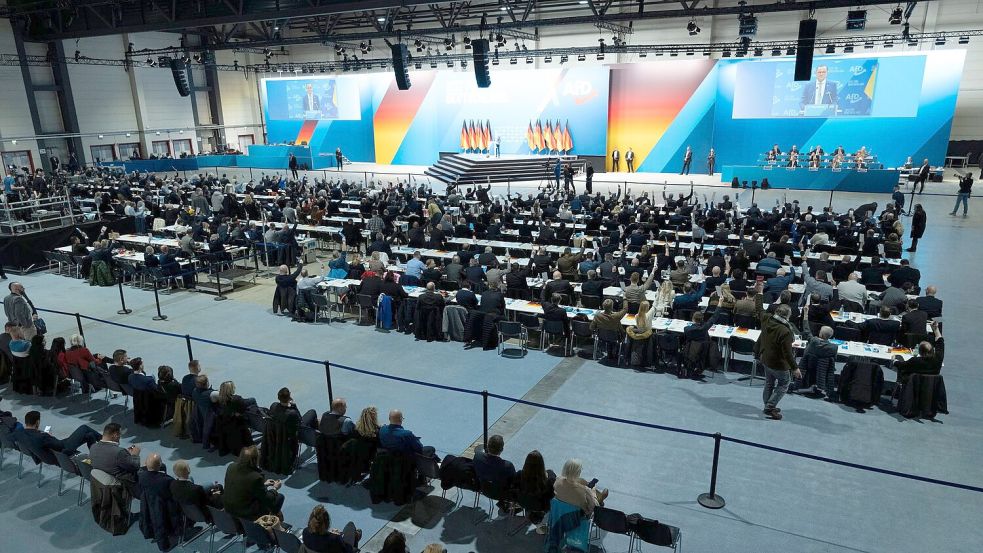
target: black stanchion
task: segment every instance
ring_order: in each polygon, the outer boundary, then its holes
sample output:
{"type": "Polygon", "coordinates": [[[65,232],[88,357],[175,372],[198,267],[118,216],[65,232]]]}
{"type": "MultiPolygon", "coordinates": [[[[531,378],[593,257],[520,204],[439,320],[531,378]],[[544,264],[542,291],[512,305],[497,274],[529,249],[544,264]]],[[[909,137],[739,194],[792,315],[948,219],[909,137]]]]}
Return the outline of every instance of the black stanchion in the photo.
{"type": "Polygon", "coordinates": [[[194,359],[190,335],[185,335],[186,345],[188,354],[189,362],[193,361],[194,359]]]}
{"type": "Polygon", "coordinates": [[[710,509],[719,509],[725,506],[725,499],[716,494],[716,486],[721,435],[720,433],[714,433],[714,450],[712,464],[711,481],[709,493],[699,494],[698,501],[701,506],[710,509]]]}
{"type": "Polygon", "coordinates": [[[832,206],[834,191],[832,190],[830,190],[830,194],[828,206],[831,210],[832,206]]]}
{"type": "MultiPolygon", "coordinates": [[[[217,292],[218,294],[214,301],[223,301],[229,298],[223,296],[222,292],[221,283],[221,270],[215,273],[216,278],[217,292]]],[[[221,263],[220,266],[221,268],[221,263]]]]}
{"type": "Polygon", "coordinates": [[[329,401],[329,406],[333,401],[333,391],[331,374],[330,363],[327,361],[324,362],[326,378],[328,395],[329,401]]]}
{"type": "Polygon", "coordinates": [[[82,324],[81,317],[79,313],[75,313],[75,316],[78,330],[80,337],[81,335],[84,340],[84,332],[82,324]]]}
{"type": "Polygon", "coordinates": [[[118,278],[117,281],[119,292],[120,299],[121,303],[121,309],[116,312],[121,315],[129,314],[133,311],[126,307],[124,295],[122,287],[122,278],[118,278]]]}
{"type": "Polygon", "coordinates": [[[482,391],[483,407],[483,446],[487,451],[488,443],[488,430],[489,426],[488,421],[488,393],[487,389],[482,391]]]}
{"type": "Polygon", "coordinates": [[[155,278],[154,285],[154,290],[155,300],[157,315],[153,317],[153,320],[158,321],[166,320],[168,318],[161,313],[158,290],[158,282],[155,278]]]}

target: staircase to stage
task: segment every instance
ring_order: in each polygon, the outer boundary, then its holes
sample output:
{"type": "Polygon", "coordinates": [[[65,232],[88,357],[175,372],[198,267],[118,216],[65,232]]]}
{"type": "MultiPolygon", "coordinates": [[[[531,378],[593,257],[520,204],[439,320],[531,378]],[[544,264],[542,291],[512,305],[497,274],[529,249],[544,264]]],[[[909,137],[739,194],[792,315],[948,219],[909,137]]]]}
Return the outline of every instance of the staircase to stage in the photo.
{"type": "Polygon", "coordinates": [[[446,183],[456,183],[460,185],[529,181],[536,181],[554,178],[554,167],[558,159],[564,163],[571,161],[575,163],[575,169],[579,169],[576,156],[536,155],[504,155],[500,157],[487,157],[483,154],[465,154],[443,154],[438,162],[426,170],[424,174],[446,183]]]}

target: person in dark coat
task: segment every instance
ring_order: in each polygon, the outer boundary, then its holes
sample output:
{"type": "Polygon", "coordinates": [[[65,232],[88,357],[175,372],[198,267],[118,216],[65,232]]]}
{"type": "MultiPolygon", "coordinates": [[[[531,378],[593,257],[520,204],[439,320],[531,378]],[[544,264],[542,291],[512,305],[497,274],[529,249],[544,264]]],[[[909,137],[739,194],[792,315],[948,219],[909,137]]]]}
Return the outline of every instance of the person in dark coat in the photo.
{"type": "Polygon", "coordinates": [[[911,252],[915,252],[917,247],[917,242],[923,236],[927,223],[927,215],[921,204],[916,204],[914,207],[914,211],[912,218],[910,237],[912,240],[911,245],[906,251],[911,252]]]}
{"type": "Polygon", "coordinates": [[[301,422],[301,416],[291,397],[289,389],[285,387],[278,391],[278,401],[269,407],[269,418],[266,424],[262,444],[260,464],[264,469],[279,474],[291,474],[293,470],[293,464],[299,449],[298,434],[301,422]]]}
{"type": "Polygon", "coordinates": [[[180,542],[181,537],[183,513],[171,494],[171,485],[175,480],[163,471],[163,466],[159,454],[153,453],[147,457],[145,470],[141,470],[138,475],[138,481],[141,494],[140,528],[145,538],[155,540],[160,551],[168,551],[180,542]]]}
{"type": "Polygon", "coordinates": [[[944,358],[945,346],[938,322],[932,321],[931,326],[933,333],[931,341],[923,341],[918,346],[918,355],[905,361],[901,356],[895,356],[895,365],[898,375],[898,383],[903,385],[907,382],[912,374],[924,374],[935,375],[940,374],[944,358]]]}
{"type": "Polygon", "coordinates": [[[231,515],[250,520],[255,520],[264,514],[277,514],[283,521],[282,508],[284,496],[278,492],[283,482],[276,480],[266,479],[258,466],[259,453],[255,446],[249,446],[242,449],[238,459],[227,467],[224,486],[223,501],[225,510],[231,515]]]}
{"type": "Polygon", "coordinates": [[[204,513],[208,512],[207,505],[222,509],[222,485],[216,482],[206,487],[195,483],[190,476],[190,467],[187,461],[182,459],[175,462],[173,468],[175,478],[170,484],[170,491],[173,498],[179,505],[193,505],[204,513]]]}

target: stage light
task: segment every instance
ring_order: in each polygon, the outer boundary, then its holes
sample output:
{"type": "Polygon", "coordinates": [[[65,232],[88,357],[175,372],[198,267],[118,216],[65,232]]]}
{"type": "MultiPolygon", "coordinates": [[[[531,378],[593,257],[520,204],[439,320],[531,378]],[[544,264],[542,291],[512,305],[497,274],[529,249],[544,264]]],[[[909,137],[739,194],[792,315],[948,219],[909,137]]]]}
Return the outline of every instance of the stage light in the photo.
{"type": "Polygon", "coordinates": [[[500,62],[498,58],[496,57],[491,61],[492,65],[497,66],[501,63],[500,62]]]}
{"type": "Polygon", "coordinates": [[[722,53],[722,57],[725,58],[730,58],[732,54],[730,49],[724,49],[722,53]]]}
{"type": "Polygon", "coordinates": [[[780,48],[773,48],[771,52],[771,55],[774,56],[780,56],[782,53],[780,48]]]}
{"type": "Polygon", "coordinates": [[[560,61],[561,64],[566,63],[568,62],[569,58],[566,54],[562,55],[561,54],[560,61]]]}
{"type": "Polygon", "coordinates": [[[884,45],[883,43],[884,48],[893,48],[894,44],[893,40],[885,40],[884,45]]]}
{"type": "Polygon", "coordinates": [[[533,56],[532,58],[531,56],[526,58],[526,63],[528,64],[532,64],[533,62],[533,56]]]}
{"type": "Polygon", "coordinates": [[[746,50],[737,50],[735,54],[736,57],[741,58],[745,57],[747,52],[746,50]]]}
{"type": "Polygon", "coordinates": [[[386,21],[385,17],[377,17],[377,22],[384,22],[386,21]]]}
{"type": "Polygon", "coordinates": [[[946,39],[943,35],[942,37],[938,37],[935,41],[935,45],[940,46],[942,46],[946,44],[946,39]]]}
{"type": "Polygon", "coordinates": [[[831,44],[826,46],[825,53],[828,54],[834,54],[837,48],[833,45],[831,44]]]}
{"type": "Polygon", "coordinates": [[[577,58],[578,61],[582,61],[581,62],[586,60],[586,56],[583,54],[579,54],[577,58]]]}
{"type": "Polygon", "coordinates": [[[463,39],[463,41],[465,49],[471,49],[471,41],[470,37],[466,36],[463,39]]]}
{"type": "Polygon", "coordinates": [[[656,52],[656,56],[664,56],[664,51],[660,50],[657,50],[656,52]]]}
{"type": "Polygon", "coordinates": [[[436,61],[432,61],[430,62],[430,66],[432,69],[436,69],[438,65],[436,61]]]}
{"type": "Polygon", "coordinates": [[[156,63],[152,58],[148,58],[146,62],[146,63],[149,67],[153,67],[157,64],[156,63]]]}
{"type": "Polygon", "coordinates": [[[674,50],[671,50],[670,52],[670,56],[673,57],[677,57],[678,55],[678,51],[674,50]]]}
{"type": "Polygon", "coordinates": [[[647,52],[643,51],[638,53],[639,58],[646,58],[648,54],[647,52]]]}
{"type": "Polygon", "coordinates": [[[866,10],[852,10],[848,12],[846,23],[846,30],[863,30],[866,24],[867,12],[866,10]]]}
{"type": "Polygon", "coordinates": [[[599,60],[603,60],[604,58],[604,53],[598,53],[596,59],[599,60]]]}
{"type": "Polygon", "coordinates": [[[510,65],[517,65],[518,61],[517,58],[513,57],[509,60],[510,65]]]}
{"type": "Polygon", "coordinates": [[[687,30],[690,36],[695,36],[701,32],[700,27],[696,24],[695,20],[690,20],[687,25],[687,30]]]}
{"type": "Polygon", "coordinates": [[[544,57],[544,62],[547,63],[552,63],[552,57],[549,55],[548,55],[544,57]]]}
{"type": "Polygon", "coordinates": [[[786,51],[786,55],[792,56],[790,55],[795,55],[796,51],[795,48],[790,46],[786,51]]]}
{"type": "Polygon", "coordinates": [[[904,14],[903,10],[899,4],[891,13],[889,17],[889,23],[894,25],[901,24],[903,18],[903,14],[904,14]]]}
{"type": "Polygon", "coordinates": [[[910,47],[917,47],[919,43],[918,43],[917,39],[909,38],[907,44],[910,47]]]}
{"type": "Polygon", "coordinates": [[[453,65],[454,67],[453,61],[449,60],[446,63],[447,67],[449,68],[453,68],[453,65]]]}
{"type": "Polygon", "coordinates": [[[754,50],[754,56],[762,56],[763,54],[763,48],[761,47],[756,47],[754,50]]]}
{"type": "Polygon", "coordinates": [[[969,36],[960,36],[958,40],[958,44],[963,45],[967,44],[971,41],[969,36]]]}
{"type": "Polygon", "coordinates": [[[361,42],[359,46],[361,51],[363,55],[368,53],[368,46],[364,41],[362,42],[361,42]]]}
{"type": "Polygon", "coordinates": [[[271,57],[272,57],[273,53],[271,50],[267,49],[264,52],[265,57],[268,59],[271,57]]]}
{"type": "Polygon", "coordinates": [[[691,56],[695,54],[694,50],[690,49],[687,49],[686,54],[686,55],[691,56]]]}
{"type": "Polygon", "coordinates": [[[853,53],[854,51],[854,46],[851,44],[847,44],[849,45],[844,46],[843,51],[845,53],[853,53]]]}
{"type": "Polygon", "coordinates": [[[739,17],[739,36],[755,36],[757,29],[757,18],[750,14],[741,14],[739,17]]]}

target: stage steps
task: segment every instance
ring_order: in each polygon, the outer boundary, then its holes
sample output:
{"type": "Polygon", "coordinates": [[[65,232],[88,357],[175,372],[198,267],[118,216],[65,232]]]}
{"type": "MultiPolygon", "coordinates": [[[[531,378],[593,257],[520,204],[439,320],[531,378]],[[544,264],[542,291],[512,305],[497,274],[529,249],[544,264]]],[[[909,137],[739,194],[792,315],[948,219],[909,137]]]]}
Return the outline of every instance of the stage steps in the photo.
{"type": "Polygon", "coordinates": [[[424,174],[446,183],[455,183],[462,185],[527,181],[537,181],[554,178],[554,167],[557,160],[577,162],[576,156],[536,155],[518,156],[486,157],[482,154],[451,154],[441,156],[437,163],[426,170],[424,174]]]}

